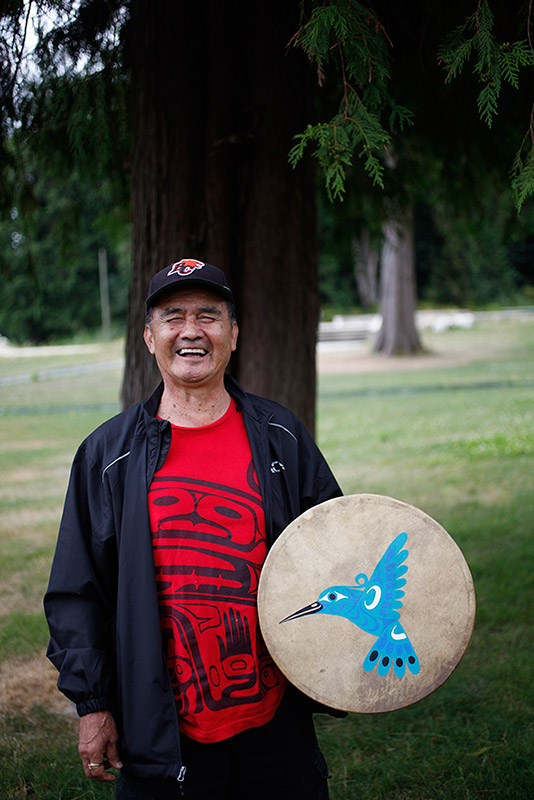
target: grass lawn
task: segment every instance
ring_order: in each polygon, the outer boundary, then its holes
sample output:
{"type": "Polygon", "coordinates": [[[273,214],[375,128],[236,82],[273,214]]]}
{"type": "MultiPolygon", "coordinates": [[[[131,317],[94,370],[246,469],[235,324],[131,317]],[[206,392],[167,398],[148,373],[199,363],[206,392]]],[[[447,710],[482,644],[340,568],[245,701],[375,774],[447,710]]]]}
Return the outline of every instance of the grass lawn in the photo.
{"type": "MultiPolygon", "coordinates": [[[[351,715],[345,720],[317,717],[320,740],[331,769],[331,800],[524,800],[534,795],[532,658],[532,610],[534,606],[534,513],[533,470],[534,434],[534,323],[481,323],[471,331],[454,331],[425,337],[431,353],[416,360],[380,360],[361,350],[321,357],[318,397],[318,441],[346,493],[370,492],[390,495],[414,504],[438,520],[460,545],[472,571],[477,595],[477,616],[474,634],[463,660],[443,687],[413,706],[384,715],[351,715]]],[[[83,351],[0,360],[0,771],[0,797],[60,800],[111,798],[114,792],[84,779],[76,751],[76,720],[54,686],[56,674],[43,657],[48,635],[41,609],[71,460],[78,443],[116,408],[120,382],[120,347],[114,343],[83,351]],[[69,376],[51,372],[62,367],[106,362],[105,370],[69,376]],[[19,375],[19,383],[1,381],[19,375]]]]}

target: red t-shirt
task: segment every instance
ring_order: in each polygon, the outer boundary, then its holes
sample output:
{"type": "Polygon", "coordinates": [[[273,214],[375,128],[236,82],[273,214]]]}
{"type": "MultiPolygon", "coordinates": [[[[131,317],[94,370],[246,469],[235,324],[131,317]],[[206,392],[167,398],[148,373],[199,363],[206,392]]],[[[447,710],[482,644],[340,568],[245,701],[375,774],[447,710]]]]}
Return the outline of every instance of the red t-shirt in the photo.
{"type": "Polygon", "coordinates": [[[180,729],[190,737],[203,742],[219,741],[248,728],[260,725],[271,719],[284,691],[285,680],[272,661],[260,633],[256,603],[259,575],[267,552],[262,499],[242,418],[233,400],[226,414],[213,424],[198,428],[172,427],[172,444],[162,467],[155,475],[148,494],[161,625],[179,717],[180,729]]]}

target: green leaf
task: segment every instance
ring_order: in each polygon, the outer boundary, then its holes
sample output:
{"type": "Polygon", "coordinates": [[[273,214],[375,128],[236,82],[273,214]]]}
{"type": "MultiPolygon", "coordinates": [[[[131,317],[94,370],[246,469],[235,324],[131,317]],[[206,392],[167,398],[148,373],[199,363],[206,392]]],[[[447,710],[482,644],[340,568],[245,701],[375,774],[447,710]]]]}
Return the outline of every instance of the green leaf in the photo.
{"type": "Polygon", "coordinates": [[[480,93],[477,99],[477,105],[480,117],[491,128],[493,117],[497,114],[498,100],[500,89],[500,80],[487,83],[480,93]]]}
{"type": "Polygon", "coordinates": [[[355,0],[338,0],[322,6],[318,0],[314,0],[314,8],[310,17],[293,38],[291,43],[302,48],[313,62],[317,64],[320,84],[324,76],[324,67],[331,60],[335,61],[341,81],[341,95],[338,113],[327,122],[311,125],[294,139],[295,143],[288,155],[289,162],[294,168],[302,157],[307,146],[311,145],[323,175],[329,200],[342,199],[345,190],[346,172],[356,154],[363,162],[364,168],[373,183],[383,187],[383,167],[381,159],[391,139],[390,133],[382,126],[381,118],[384,114],[391,127],[396,124],[400,128],[411,122],[411,112],[395,102],[390,96],[388,88],[389,75],[389,43],[385,31],[372,10],[355,0]]]}
{"type": "Polygon", "coordinates": [[[519,213],[526,199],[534,194],[534,135],[532,131],[532,125],[534,117],[534,110],[531,119],[531,129],[524,138],[523,142],[514,159],[511,172],[512,186],[518,211],[519,213]]]}

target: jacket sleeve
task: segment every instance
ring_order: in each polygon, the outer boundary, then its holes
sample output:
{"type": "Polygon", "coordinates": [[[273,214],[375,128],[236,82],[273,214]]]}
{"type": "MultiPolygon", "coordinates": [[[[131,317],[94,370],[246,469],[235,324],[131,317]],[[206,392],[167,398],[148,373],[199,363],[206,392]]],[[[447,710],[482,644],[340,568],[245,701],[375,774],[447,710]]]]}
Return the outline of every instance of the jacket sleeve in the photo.
{"type": "Polygon", "coordinates": [[[299,464],[300,514],[312,507],[326,501],[342,495],[342,491],[324,457],[313,439],[301,421],[298,420],[299,464]]]}
{"type": "Polygon", "coordinates": [[[113,707],[112,688],[113,682],[108,643],[108,633],[114,613],[116,591],[117,553],[113,524],[97,458],[92,465],[87,456],[87,443],[83,443],[78,451],[73,463],[49,584],[44,600],[44,605],[51,636],[47,656],[59,671],[58,688],[76,704],[79,715],[113,707]]]}
{"type": "MultiPolygon", "coordinates": [[[[318,504],[342,495],[342,491],[324,457],[313,439],[303,424],[299,421],[300,429],[298,438],[300,447],[299,462],[301,466],[300,475],[301,513],[318,504]]],[[[346,712],[331,708],[303,694],[298,690],[294,690],[301,696],[304,703],[311,713],[320,713],[327,714],[333,717],[342,718],[348,716],[346,712]]]]}

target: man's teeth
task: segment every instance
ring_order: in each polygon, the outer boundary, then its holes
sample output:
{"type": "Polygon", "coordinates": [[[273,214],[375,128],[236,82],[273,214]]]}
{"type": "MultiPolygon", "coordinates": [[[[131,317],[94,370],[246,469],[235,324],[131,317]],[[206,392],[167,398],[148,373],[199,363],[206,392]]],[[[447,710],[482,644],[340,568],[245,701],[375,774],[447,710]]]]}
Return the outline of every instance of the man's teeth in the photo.
{"type": "Polygon", "coordinates": [[[206,350],[199,348],[183,348],[177,351],[180,356],[187,355],[204,355],[208,352],[206,350]]]}

